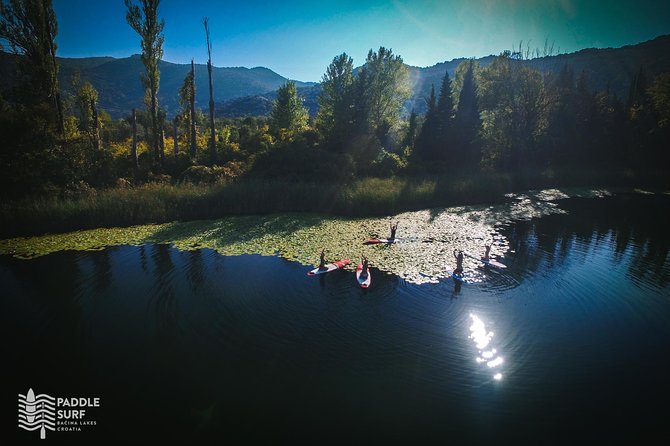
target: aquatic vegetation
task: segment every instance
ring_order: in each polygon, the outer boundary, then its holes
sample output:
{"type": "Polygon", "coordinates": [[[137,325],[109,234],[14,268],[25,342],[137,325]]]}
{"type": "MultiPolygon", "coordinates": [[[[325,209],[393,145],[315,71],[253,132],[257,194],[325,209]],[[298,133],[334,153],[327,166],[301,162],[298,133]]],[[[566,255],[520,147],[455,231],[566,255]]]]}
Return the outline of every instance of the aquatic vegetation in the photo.
{"type": "MultiPolygon", "coordinates": [[[[503,257],[508,250],[508,243],[498,229],[516,220],[536,218],[546,215],[564,212],[554,200],[576,195],[603,196],[603,191],[568,191],[544,190],[510,196],[509,202],[492,206],[466,206],[406,212],[383,218],[353,218],[331,217],[314,214],[290,213],[265,216],[234,216],[220,219],[145,225],[122,228],[104,228],[35,237],[0,240],[0,253],[26,259],[32,258],[63,250],[93,250],[115,245],[139,245],[145,243],[168,243],[183,251],[209,247],[224,255],[258,254],[268,256],[278,255],[286,259],[308,265],[318,263],[319,252],[325,248],[329,261],[350,258],[352,262],[346,269],[354,270],[362,254],[367,256],[371,266],[414,283],[434,282],[447,276],[445,267],[454,263],[453,250],[461,249],[476,256],[482,253],[484,244],[492,243],[491,256],[503,257]],[[397,236],[402,240],[392,245],[362,245],[367,238],[388,236],[390,221],[400,222],[397,236]]],[[[464,263],[467,270],[478,266],[478,261],[467,258],[464,263]]]]}

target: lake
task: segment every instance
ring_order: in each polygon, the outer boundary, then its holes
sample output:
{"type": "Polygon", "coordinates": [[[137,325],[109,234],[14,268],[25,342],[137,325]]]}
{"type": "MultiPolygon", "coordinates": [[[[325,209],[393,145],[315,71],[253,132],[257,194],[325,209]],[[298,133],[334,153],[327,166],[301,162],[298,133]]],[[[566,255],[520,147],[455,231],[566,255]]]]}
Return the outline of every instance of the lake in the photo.
{"type": "MultiPolygon", "coordinates": [[[[28,260],[1,255],[0,268],[5,389],[12,412],[16,395],[34,387],[36,393],[100,398],[100,408],[90,409],[97,423],[78,432],[48,432],[47,438],[69,443],[209,441],[221,444],[252,444],[284,441],[385,443],[502,444],[513,441],[529,444],[577,444],[628,439],[637,444],[667,437],[670,364],[670,267],[668,263],[670,196],[622,194],[603,198],[571,198],[558,201],[559,212],[525,220],[511,219],[496,224],[497,254],[508,267],[504,270],[480,267],[472,260],[466,268],[470,283],[459,284],[444,276],[425,284],[372,268],[372,288],[362,291],[350,270],[308,278],[309,266],[277,256],[226,255],[209,248],[185,250],[158,243],[112,246],[96,251],[60,251],[28,260]]],[[[357,252],[370,253],[381,262],[398,246],[356,246],[357,252]]],[[[440,241],[419,238],[405,241],[420,252],[440,241]]],[[[39,436],[13,428],[19,440],[39,436]]]]}

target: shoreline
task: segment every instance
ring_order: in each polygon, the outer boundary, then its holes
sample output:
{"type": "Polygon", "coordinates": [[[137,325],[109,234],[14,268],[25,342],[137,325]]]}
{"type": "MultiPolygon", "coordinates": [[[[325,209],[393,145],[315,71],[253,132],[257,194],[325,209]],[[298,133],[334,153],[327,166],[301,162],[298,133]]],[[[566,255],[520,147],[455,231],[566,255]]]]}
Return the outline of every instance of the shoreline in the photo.
{"type": "Polygon", "coordinates": [[[621,192],[645,189],[664,194],[670,189],[667,178],[660,171],[642,174],[602,172],[597,175],[586,172],[571,172],[571,177],[551,171],[522,177],[505,174],[477,174],[456,176],[368,178],[355,180],[348,184],[330,183],[298,182],[281,179],[258,179],[248,178],[230,183],[201,184],[183,183],[148,183],[140,185],[97,190],[91,189],[59,196],[35,197],[12,201],[5,201],[0,204],[0,239],[62,233],[80,230],[217,219],[232,216],[264,216],[282,213],[316,213],[331,217],[371,217],[386,216],[425,209],[482,204],[501,204],[512,194],[544,189],[604,189],[621,192]]]}
{"type": "MultiPolygon", "coordinates": [[[[209,248],[224,256],[250,254],[276,256],[308,266],[318,262],[318,254],[322,249],[326,250],[329,261],[345,258],[357,259],[364,255],[369,258],[372,266],[416,284],[433,283],[445,276],[444,265],[453,260],[451,254],[455,248],[469,252],[478,252],[484,243],[492,244],[492,256],[503,258],[510,247],[502,231],[505,226],[520,221],[565,213],[559,202],[566,199],[592,199],[612,197],[624,194],[632,194],[642,197],[670,197],[667,192],[662,195],[642,190],[611,190],[582,188],[578,189],[547,189],[507,195],[505,203],[424,209],[380,217],[337,217],[313,213],[282,213],[259,216],[231,216],[215,219],[81,230],[72,232],[29,237],[19,237],[0,240],[0,254],[22,259],[31,259],[61,251],[78,251],[97,250],[124,245],[167,244],[180,250],[185,251],[209,248]],[[372,236],[386,236],[390,220],[400,221],[399,238],[406,237],[406,242],[398,243],[390,250],[374,245],[367,246],[362,243],[372,236]]],[[[477,266],[477,262],[466,258],[466,266],[477,266]]]]}

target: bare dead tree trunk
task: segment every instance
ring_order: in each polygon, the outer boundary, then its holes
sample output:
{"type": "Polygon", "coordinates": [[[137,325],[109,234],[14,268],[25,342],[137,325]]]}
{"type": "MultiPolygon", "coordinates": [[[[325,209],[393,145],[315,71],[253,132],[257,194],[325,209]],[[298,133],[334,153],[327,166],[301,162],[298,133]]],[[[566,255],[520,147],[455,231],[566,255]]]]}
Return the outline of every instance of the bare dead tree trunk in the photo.
{"type": "Polygon", "coordinates": [[[98,118],[98,114],[97,107],[94,100],[92,98],[90,106],[92,111],[93,127],[93,146],[96,152],[99,152],[101,147],[100,134],[100,128],[98,118]]]}
{"type": "Polygon", "coordinates": [[[177,158],[178,154],[178,120],[175,118],[173,121],[173,128],[174,148],[174,153],[175,159],[177,158]]]}
{"type": "Polygon", "coordinates": [[[208,23],[208,18],[204,18],[204,28],[205,26],[208,55],[208,64],[209,86],[209,104],[210,126],[211,135],[210,140],[210,154],[211,162],[215,163],[217,158],[216,151],[216,138],[214,108],[212,73],[211,50],[211,44],[208,23]]]}
{"type": "Polygon", "coordinates": [[[154,151],[155,162],[162,166],[162,162],[165,154],[161,154],[161,148],[159,126],[157,114],[158,113],[157,106],[157,101],[154,78],[151,79],[150,96],[150,111],[151,115],[152,137],[152,144],[154,151]]]}
{"type": "Polygon", "coordinates": [[[190,146],[191,154],[192,158],[195,158],[197,153],[196,138],[196,125],[195,121],[196,117],[195,112],[195,77],[194,62],[192,58],[191,65],[191,80],[192,84],[191,87],[191,91],[192,95],[190,99],[190,146]]]}
{"type": "Polygon", "coordinates": [[[132,140],[131,155],[135,177],[137,176],[139,169],[138,157],[137,150],[137,134],[136,115],[136,111],[134,107],[132,110],[132,140]]]}
{"type": "Polygon", "coordinates": [[[165,140],[164,123],[160,122],[162,123],[159,123],[159,141],[160,158],[161,166],[163,166],[165,161],[165,140]]]}

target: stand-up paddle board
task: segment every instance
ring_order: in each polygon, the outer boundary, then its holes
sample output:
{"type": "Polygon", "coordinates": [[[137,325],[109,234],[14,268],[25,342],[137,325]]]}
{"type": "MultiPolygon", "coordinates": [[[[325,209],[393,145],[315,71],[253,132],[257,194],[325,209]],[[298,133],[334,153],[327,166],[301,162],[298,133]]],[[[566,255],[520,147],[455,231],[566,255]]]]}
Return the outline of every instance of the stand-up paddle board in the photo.
{"type": "Polygon", "coordinates": [[[356,270],[356,277],[359,284],[362,288],[367,288],[370,286],[371,282],[371,276],[369,268],[364,272],[363,271],[363,265],[359,264],[356,270]]]}
{"type": "Polygon", "coordinates": [[[464,275],[462,273],[460,274],[456,274],[453,269],[449,268],[451,267],[446,267],[446,270],[450,275],[453,279],[463,283],[467,283],[466,282],[464,275]]]}
{"type": "Polygon", "coordinates": [[[370,239],[365,241],[364,244],[388,244],[400,242],[401,238],[396,238],[394,239],[370,239]]]}
{"type": "Polygon", "coordinates": [[[502,269],[506,268],[506,265],[503,264],[499,262],[494,259],[490,258],[487,260],[465,253],[464,254],[464,255],[471,258],[479,261],[487,265],[502,269]]]}
{"type": "Polygon", "coordinates": [[[308,272],[307,275],[312,276],[326,273],[342,268],[346,265],[350,263],[349,259],[342,259],[342,260],[327,264],[322,268],[316,268],[308,272]]]}

